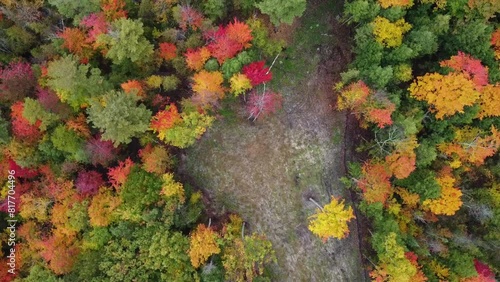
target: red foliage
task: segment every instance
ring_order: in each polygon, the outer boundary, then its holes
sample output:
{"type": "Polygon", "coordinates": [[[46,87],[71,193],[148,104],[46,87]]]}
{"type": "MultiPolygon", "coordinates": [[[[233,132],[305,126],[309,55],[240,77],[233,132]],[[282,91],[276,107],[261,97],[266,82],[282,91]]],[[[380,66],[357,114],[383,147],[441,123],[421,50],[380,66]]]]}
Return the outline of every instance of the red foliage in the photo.
{"type": "Polygon", "coordinates": [[[41,132],[39,128],[41,121],[37,121],[34,125],[31,125],[22,115],[24,108],[24,102],[19,101],[11,106],[11,113],[12,131],[14,136],[28,142],[35,142],[42,136],[41,132]]]}
{"type": "Polygon", "coordinates": [[[160,94],[156,94],[153,97],[151,102],[154,107],[163,108],[164,108],[169,104],[170,100],[168,96],[166,97],[165,97],[160,94]]]}
{"type": "MultiPolygon", "coordinates": [[[[4,274],[0,278],[0,282],[9,282],[14,280],[19,272],[16,268],[13,275],[7,272],[10,270],[9,261],[8,257],[4,259],[0,260],[0,273],[4,274]]],[[[1,13],[0,15],[0,22],[1,20],[1,13]]],[[[16,258],[17,256],[19,254],[16,254],[16,258]]],[[[17,266],[18,266],[18,264],[14,264],[17,266]]],[[[7,255],[8,254],[4,255],[7,256],[7,255]]]]}
{"type": "Polygon", "coordinates": [[[263,61],[257,61],[259,62],[254,62],[243,67],[242,72],[251,80],[252,86],[255,86],[261,83],[269,82],[272,78],[272,73],[271,73],[269,68],[264,67],[265,62],[263,61]]]}
{"type": "Polygon", "coordinates": [[[59,98],[54,92],[49,89],[47,89],[39,87],[36,94],[38,99],[37,98],[38,101],[46,111],[52,112],[57,114],[61,116],[65,116],[69,114],[71,112],[71,108],[66,104],[61,102],[59,98]]]}
{"type": "Polygon", "coordinates": [[[75,185],[79,193],[83,196],[88,196],[93,195],[97,193],[99,188],[105,183],[100,173],[92,170],[88,171],[83,170],[79,172],[76,180],[75,185]]]}
{"type": "Polygon", "coordinates": [[[38,176],[39,172],[35,169],[32,169],[24,168],[18,165],[14,160],[10,159],[8,161],[9,166],[9,170],[14,170],[15,172],[15,177],[18,178],[25,178],[29,179],[38,176]]]}
{"type": "Polygon", "coordinates": [[[106,22],[106,18],[104,14],[102,13],[93,13],[86,16],[80,21],[80,25],[89,29],[87,38],[84,40],[89,43],[94,43],[99,35],[107,32],[108,28],[108,23],[106,22]]]}
{"type": "Polygon", "coordinates": [[[175,125],[176,122],[181,121],[181,118],[177,108],[175,104],[171,103],[165,110],[161,111],[160,111],[152,118],[150,127],[156,132],[159,132],[164,131],[171,128],[175,125]]]}
{"type": "Polygon", "coordinates": [[[282,98],[281,94],[272,92],[267,90],[264,94],[260,95],[255,90],[250,93],[248,101],[246,108],[250,118],[256,119],[260,117],[263,117],[275,112],[282,107],[282,98]]]}
{"type": "Polygon", "coordinates": [[[115,189],[119,189],[121,185],[122,185],[126,182],[129,172],[130,174],[131,169],[134,164],[130,158],[128,158],[124,161],[120,161],[118,166],[109,169],[108,171],[109,181],[115,189]]]}
{"type": "Polygon", "coordinates": [[[495,52],[495,56],[496,60],[500,60],[500,28],[498,28],[492,33],[491,44],[492,45],[495,52]]]}
{"type": "Polygon", "coordinates": [[[480,89],[484,86],[488,84],[488,68],[482,65],[480,60],[472,58],[471,56],[459,51],[457,56],[452,56],[449,60],[441,61],[440,64],[443,67],[448,67],[456,71],[461,71],[466,74],[467,78],[472,79],[478,89],[480,89]]]}
{"type": "Polygon", "coordinates": [[[31,94],[31,92],[35,89],[37,82],[34,74],[30,64],[21,62],[12,62],[4,68],[0,70],[0,101],[13,102],[21,99],[31,94]]]}
{"type": "Polygon", "coordinates": [[[117,152],[116,149],[111,141],[105,141],[100,138],[100,136],[95,136],[97,137],[92,138],[87,142],[85,146],[85,150],[90,157],[90,160],[93,165],[99,165],[107,166],[109,162],[113,160],[117,152]]]}
{"type": "Polygon", "coordinates": [[[77,257],[80,249],[71,242],[67,242],[71,239],[65,238],[58,238],[55,236],[51,236],[50,238],[42,243],[43,251],[39,254],[48,262],[49,268],[57,274],[64,274],[70,272],[77,257]]]}
{"type": "Polygon", "coordinates": [[[128,11],[124,10],[126,4],[124,0],[102,0],[101,3],[101,8],[105,16],[108,21],[112,21],[121,18],[126,18],[127,16],[127,12],[128,11]]]}
{"type": "Polygon", "coordinates": [[[203,16],[201,13],[187,5],[188,6],[181,6],[181,17],[179,25],[180,25],[181,29],[185,30],[189,27],[193,29],[194,30],[201,28],[203,20],[203,16]]]}
{"type": "Polygon", "coordinates": [[[170,60],[174,59],[177,55],[177,48],[174,44],[170,43],[160,43],[159,45],[160,57],[164,59],[165,60],[170,60]]]}
{"type": "Polygon", "coordinates": [[[486,282],[495,282],[495,275],[491,270],[489,266],[483,263],[476,259],[474,259],[474,265],[476,270],[478,274],[482,279],[481,281],[486,282]]]}
{"type": "Polygon", "coordinates": [[[232,23],[225,27],[220,25],[218,29],[205,32],[204,36],[208,43],[207,47],[210,51],[213,57],[217,58],[217,59],[221,65],[225,60],[233,57],[242,50],[251,46],[250,42],[252,39],[251,31],[248,25],[235,19],[232,23]]]}

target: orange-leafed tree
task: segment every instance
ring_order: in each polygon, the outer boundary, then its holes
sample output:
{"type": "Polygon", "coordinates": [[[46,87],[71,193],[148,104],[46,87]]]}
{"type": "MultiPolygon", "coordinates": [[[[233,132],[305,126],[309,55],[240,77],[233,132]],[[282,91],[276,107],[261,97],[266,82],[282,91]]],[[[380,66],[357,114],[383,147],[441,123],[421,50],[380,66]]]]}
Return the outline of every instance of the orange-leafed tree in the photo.
{"type": "Polygon", "coordinates": [[[362,167],[362,172],[360,180],[354,178],[354,180],[363,193],[363,199],[369,203],[374,203],[376,202],[385,203],[392,191],[392,188],[390,180],[391,174],[390,169],[388,168],[386,163],[371,160],[364,163],[362,167]]]}
{"type": "Polygon", "coordinates": [[[93,197],[91,201],[88,209],[89,219],[90,225],[96,227],[103,227],[107,226],[112,222],[113,218],[113,213],[116,209],[121,203],[121,200],[119,196],[115,196],[109,188],[105,187],[101,187],[98,193],[93,197]]]}
{"type": "Polygon", "coordinates": [[[500,60],[500,28],[497,28],[493,33],[491,39],[491,45],[492,45],[495,52],[495,56],[496,60],[500,60]]]}
{"type": "Polygon", "coordinates": [[[101,0],[101,8],[107,20],[111,22],[112,21],[121,18],[126,18],[127,16],[127,11],[124,9],[126,4],[124,0],[101,0]]]}
{"type": "Polygon", "coordinates": [[[252,33],[252,31],[249,26],[245,23],[239,21],[235,18],[233,22],[230,22],[227,26],[225,31],[228,38],[231,40],[240,44],[241,48],[248,48],[252,45],[250,43],[253,38],[252,33]]]}
{"type": "Polygon", "coordinates": [[[203,224],[199,224],[195,230],[191,233],[190,238],[189,256],[192,264],[195,268],[197,268],[204,264],[213,254],[218,254],[222,251],[217,241],[220,237],[220,235],[209,227],[207,227],[203,224]]]}
{"type": "Polygon", "coordinates": [[[119,161],[119,165],[113,168],[109,168],[108,173],[109,181],[115,189],[119,189],[126,181],[128,176],[129,175],[133,165],[134,165],[133,161],[129,158],[128,158],[124,161],[119,161]]]}
{"type": "Polygon", "coordinates": [[[179,26],[180,26],[182,30],[186,30],[190,28],[194,30],[200,29],[202,25],[204,19],[202,14],[198,11],[188,5],[184,5],[180,7],[181,17],[179,22],[179,26]]]}
{"type": "Polygon", "coordinates": [[[67,273],[71,271],[74,264],[80,251],[78,244],[73,237],[69,237],[56,235],[53,235],[42,243],[43,249],[41,255],[45,260],[48,264],[49,268],[55,273],[59,275],[67,273]]]}
{"type": "Polygon", "coordinates": [[[170,60],[174,59],[177,55],[177,49],[176,44],[163,42],[159,44],[159,53],[160,57],[167,61],[170,60]]]}
{"type": "Polygon", "coordinates": [[[167,130],[171,128],[177,123],[182,121],[181,117],[175,104],[171,103],[170,105],[166,106],[165,110],[157,112],[156,116],[153,116],[151,122],[150,127],[155,133],[161,134],[167,130]]]}
{"type": "Polygon", "coordinates": [[[123,89],[125,93],[132,93],[136,95],[141,98],[143,98],[145,97],[145,93],[143,88],[143,84],[140,82],[136,80],[128,80],[128,81],[121,84],[121,88],[123,89]]]}
{"type": "Polygon", "coordinates": [[[87,60],[92,54],[92,47],[87,41],[87,37],[85,33],[81,29],[77,28],[65,28],[59,35],[64,41],[62,46],[67,49],[72,53],[79,56],[83,60],[87,60]]]}
{"type": "Polygon", "coordinates": [[[164,174],[166,170],[171,168],[173,161],[168,151],[162,146],[152,146],[151,144],[147,144],[143,149],[139,150],[139,155],[142,162],[142,166],[144,170],[149,172],[159,174],[159,175],[164,174]]]}
{"type": "Polygon", "coordinates": [[[192,100],[194,104],[202,107],[206,107],[217,103],[218,100],[223,98],[225,89],[222,85],[224,81],[222,73],[217,71],[213,72],[209,72],[202,70],[201,72],[197,73],[193,76],[193,83],[191,86],[194,93],[192,100]]]}
{"type": "Polygon", "coordinates": [[[186,61],[188,68],[192,69],[193,70],[198,71],[202,69],[206,61],[210,58],[211,54],[208,48],[206,47],[202,47],[195,50],[189,48],[185,54],[186,61]]]}
{"type": "Polygon", "coordinates": [[[73,118],[69,119],[66,123],[67,128],[75,132],[81,137],[87,139],[89,139],[91,136],[90,128],[89,128],[85,115],[81,112],[79,115],[73,118]]]}
{"type": "Polygon", "coordinates": [[[416,165],[416,155],[414,149],[418,147],[417,137],[413,135],[404,139],[394,142],[395,149],[389,154],[385,158],[385,160],[388,165],[391,172],[395,177],[399,179],[403,179],[409,176],[411,172],[415,171],[416,165]]]}
{"type": "Polygon", "coordinates": [[[321,238],[324,242],[333,237],[333,238],[342,239],[348,236],[349,233],[348,222],[355,218],[353,210],[350,206],[346,208],[344,200],[340,200],[332,196],[330,203],[322,207],[313,200],[311,199],[318,207],[316,213],[309,217],[310,221],[308,227],[310,231],[321,238]]]}

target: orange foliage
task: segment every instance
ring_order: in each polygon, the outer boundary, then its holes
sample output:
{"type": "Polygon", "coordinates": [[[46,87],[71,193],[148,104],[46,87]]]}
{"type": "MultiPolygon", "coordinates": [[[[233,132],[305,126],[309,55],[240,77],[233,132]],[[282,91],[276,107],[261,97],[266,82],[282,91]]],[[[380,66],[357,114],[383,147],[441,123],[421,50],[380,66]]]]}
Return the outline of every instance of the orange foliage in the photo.
{"type": "Polygon", "coordinates": [[[152,118],[150,128],[155,132],[160,132],[164,131],[173,127],[176,123],[181,121],[181,118],[176,105],[172,103],[168,106],[167,106],[165,110],[157,112],[157,114],[152,118]]]}
{"type": "Polygon", "coordinates": [[[364,199],[369,203],[373,203],[378,202],[385,203],[387,199],[391,193],[391,184],[390,180],[391,174],[385,163],[377,163],[373,161],[365,163],[362,168],[362,178],[357,181],[357,186],[362,190],[364,199]]]}
{"type": "Polygon", "coordinates": [[[362,81],[358,81],[358,82],[350,84],[347,88],[342,91],[338,97],[337,104],[337,110],[351,109],[355,109],[360,107],[367,99],[370,93],[370,90],[366,84],[362,81]]]}
{"type": "Polygon", "coordinates": [[[189,48],[185,54],[187,66],[191,69],[196,71],[201,70],[204,66],[205,62],[210,58],[211,54],[207,47],[202,47],[195,50],[190,49],[189,48]]]}
{"type": "Polygon", "coordinates": [[[101,187],[98,194],[93,197],[88,209],[89,219],[91,225],[94,226],[104,227],[109,225],[111,222],[111,217],[114,210],[120,205],[121,201],[119,197],[113,195],[111,191],[105,187],[101,187]]]}
{"type": "Polygon", "coordinates": [[[49,268],[55,273],[59,275],[64,274],[70,272],[75,262],[80,251],[78,247],[75,243],[75,239],[70,237],[53,235],[50,238],[43,242],[43,250],[41,253],[41,255],[48,263],[49,268]]]}
{"type": "Polygon", "coordinates": [[[491,40],[491,46],[492,44],[494,51],[495,49],[495,56],[496,60],[500,60],[500,28],[498,28],[493,32],[491,40]]]}
{"type": "Polygon", "coordinates": [[[190,236],[190,242],[189,255],[192,265],[197,268],[206,262],[211,255],[220,253],[221,249],[218,245],[217,240],[220,236],[209,227],[208,228],[203,224],[199,224],[195,230],[190,236]]]}
{"type": "Polygon", "coordinates": [[[142,83],[136,80],[129,80],[126,82],[121,84],[121,88],[123,89],[125,93],[133,93],[142,98],[145,97],[145,92],[144,92],[142,83]]]}
{"type": "Polygon", "coordinates": [[[91,134],[85,115],[81,113],[76,117],[67,121],[66,124],[68,129],[75,131],[78,135],[87,139],[90,138],[91,134]]]}
{"type": "Polygon", "coordinates": [[[195,93],[192,98],[193,102],[201,107],[205,107],[215,103],[220,99],[224,97],[224,93],[225,89],[223,88],[222,84],[224,80],[222,75],[223,74],[217,71],[215,72],[209,72],[202,70],[201,72],[197,73],[193,76],[193,81],[192,88],[195,93]]]}
{"type": "Polygon", "coordinates": [[[444,76],[438,73],[429,73],[419,77],[409,86],[410,96],[421,101],[425,101],[431,106],[430,110],[436,113],[436,119],[442,119],[446,116],[451,116],[458,112],[463,113],[465,106],[472,106],[479,97],[479,93],[476,89],[476,84],[463,73],[451,73],[444,76]]]}
{"type": "Polygon", "coordinates": [[[62,33],[58,35],[64,40],[63,47],[67,49],[71,52],[77,55],[82,57],[82,59],[88,58],[91,55],[92,49],[91,45],[86,42],[86,36],[84,32],[78,28],[65,28],[62,33]]]}
{"type": "Polygon", "coordinates": [[[115,167],[108,170],[109,181],[115,189],[119,189],[121,185],[122,185],[126,182],[129,172],[130,174],[131,169],[134,164],[130,158],[128,158],[124,161],[120,161],[118,166],[115,167]]]}
{"type": "Polygon", "coordinates": [[[12,131],[14,136],[28,142],[36,142],[40,138],[42,134],[39,128],[42,122],[39,119],[35,124],[31,125],[23,116],[24,106],[24,102],[18,101],[11,106],[11,113],[12,131]]]}
{"type": "Polygon", "coordinates": [[[139,151],[139,155],[143,164],[143,169],[148,172],[159,174],[163,174],[166,170],[170,168],[172,164],[172,160],[168,152],[164,147],[160,146],[153,146],[149,144],[139,151]]]}
{"type": "Polygon", "coordinates": [[[107,20],[111,22],[112,21],[120,18],[124,18],[127,17],[127,12],[128,11],[124,10],[126,4],[124,0],[101,0],[101,8],[107,20]]]}
{"type": "Polygon", "coordinates": [[[174,59],[177,55],[177,48],[174,44],[170,43],[160,43],[159,45],[160,57],[164,59],[165,60],[170,60],[174,59]]]}
{"type": "Polygon", "coordinates": [[[252,45],[250,43],[253,38],[250,27],[245,23],[238,21],[235,17],[234,21],[228,24],[225,31],[228,38],[233,41],[238,43],[239,44],[244,48],[248,48],[252,45]]]}
{"type": "Polygon", "coordinates": [[[384,128],[386,125],[390,125],[393,123],[391,118],[391,114],[393,113],[395,109],[395,105],[391,103],[389,103],[384,107],[386,108],[367,108],[365,116],[366,121],[374,123],[380,128],[384,128]]]}

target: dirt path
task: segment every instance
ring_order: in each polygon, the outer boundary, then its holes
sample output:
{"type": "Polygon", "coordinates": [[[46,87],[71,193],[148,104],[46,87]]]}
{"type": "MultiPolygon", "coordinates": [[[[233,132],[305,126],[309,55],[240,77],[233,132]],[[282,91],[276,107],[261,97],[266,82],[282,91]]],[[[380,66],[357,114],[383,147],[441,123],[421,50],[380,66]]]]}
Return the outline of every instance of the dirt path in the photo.
{"type": "Polygon", "coordinates": [[[285,95],[283,109],[277,115],[252,124],[239,115],[236,122],[221,121],[205,134],[204,138],[187,152],[184,170],[200,188],[204,189],[213,201],[216,212],[222,214],[229,211],[239,213],[249,225],[250,232],[264,232],[272,242],[279,260],[272,270],[274,281],[364,281],[359,250],[357,228],[353,223],[349,238],[341,241],[331,240],[324,244],[307,230],[307,218],[315,211],[315,205],[306,199],[311,197],[325,205],[332,195],[349,198],[338,179],[345,174],[344,159],[345,137],[345,115],[334,111],[331,106],[334,102],[331,88],[340,71],[344,69],[349,57],[346,29],[336,22],[332,13],[326,14],[324,9],[340,8],[329,6],[324,0],[310,5],[297,33],[294,43],[278,61],[275,68],[275,84],[271,86],[285,95]]]}

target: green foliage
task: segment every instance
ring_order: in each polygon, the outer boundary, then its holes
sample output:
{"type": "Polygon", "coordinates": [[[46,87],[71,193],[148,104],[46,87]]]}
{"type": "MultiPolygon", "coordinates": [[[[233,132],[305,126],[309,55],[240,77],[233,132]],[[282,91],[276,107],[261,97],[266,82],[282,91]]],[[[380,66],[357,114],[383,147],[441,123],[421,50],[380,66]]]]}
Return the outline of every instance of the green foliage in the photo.
{"type": "Polygon", "coordinates": [[[202,5],[204,14],[213,21],[220,19],[221,19],[226,15],[227,11],[226,7],[228,6],[227,0],[204,0],[202,5]]]}
{"type": "Polygon", "coordinates": [[[395,181],[396,185],[399,185],[406,188],[411,192],[419,194],[421,201],[428,199],[433,199],[439,197],[442,190],[436,180],[436,176],[434,172],[430,170],[424,169],[418,169],[409,175],[410,176],[405,179],[395,181]]]}
{"type": "Polygon", "coordinates": [[[272,23],[276,26],[282,23],[291,24],[296,17],[300,17],[304,12],[306,8],[306,0],[264,0],[255,6],[264,14],[269,15],[272,23]]]}
{"type": "Polygon", "coordinates": [[[380,10],[380,6],[375,3],[371,1],[365,0],[358,0],[354,1],[345,3],[344,10],[345,15],[347,16],[349,21],[360,22],[370,22],[379,14],[380,10]]]}
{"type": "Polygon", "coordinates": [[[219,68],[219,64],[216,58],[210,58],[205,64],[204,68],[208,71],[217,71],[219,68]]]}
{"type": "Polygon", "coordinates": [[[477,276],[476,270],[474,266],[474,257],[469,254],[463,252],[455,249],[450,251],[448,259],[448,265],[450,265],[451,270],[456,273],[460,277],[470,277],[477,276]]]}
{"type": "Polygon", "coordinates": [[[16,25],[15,25],[5,29],[5,38],[6,44],[9,50],[13,53],[18,55],[22,55],[30,50],[30,49],[36,42],[36,37],[32,34],[26,30],[16,25]]]}
{"type": "Polygon", "coordinates": [[[90,106],[87,110],[88,115],[88,120],[92,122],[96,128],[101,129],[103,140],[109,140],[113,142],[115,146],[125,143],[126,144],[130,142],[132,137],[137,137],[148,129],[152,112],[146,108],[144,104],[137,105],[138,97],[134,94],[129,94],[119,91],[110,91],[101,97],[90,101],[90,106]]]}
{"type": "Polygon", "coordinates": [[[200,113],[195,110],[193,111],[185,112],[181,113],[182,121],[178,123],[173,127],[167,130],[164,135],[164,141],[167,143],[180,148],[185,148],[193,144],[196,140],[200,138],[207,128],[210,127],[214,120],[214,117],[204,114],[200,113]]]}
{"type": "Polygon", "coordinates": [[[424,55],[429,55],[435,53],[438,49],[438,45],[437,36],[432,32],[425,27],[420,29],[413,29],[408,35],[408,42],[410,48],[416,52],[419,56],[424,55]]]}
{"type": "Polygon", "coordinates": [[[9,123],[3,118],[1,114],[2,114],[0,110],[0,145],[2,145],[6,144],[10,141],[10,137],[8,129],[9,123]]]}
{"type": "Polygon", "coordinates": [[[47,130],[48,127],[59,120],[59,116],[53,113],[47,112],[38,101],[31,98],[25,98],[23,113],[23,117],[27,119],[31,125],[36,124],[37,120],[42,121],[39,128],[43,131],[47,130]]]}
{"type": "Polygon", "coordinates": [[[164,91],[172,91],[177,89],[180,83],[180,80],[174,75],[164,76],[161,86],[162,85],[164,91]]]}
{"type": "Polygon", "coordinates": [[[121,18],[111,23],[111,31],[105,34],[100,35],[97,40],[98,44],[103,44],[109,48],[105,56],[113,61],[114,64],[120,64],[128,60],[134,63],[146,63],[150,61],[154,52],[153,50],[153,46],[144,36],[144,31],[142,22],[130,19],[121,18]]]}
{"type": "Polygon", "coordinates": [[[83,139],[74,131],[68,129],[62,125],[58,125],[54,130],[51,135],[50,139],[54,147],[67,155],[68,158],[74,161],[81,162],[85,162],[89,159],[83,148],[83,139]]]}
{"type": "Polygon", "coordinates": [[[59,13],[65,17],[74,19],[77,22],[82,19],[86,15],[96,12],[100,12],[100,1],[98,0],[73,1],[60,0],[48,0],[48,4],[55,6],[59,13]]]}
{"type": "Polygon", "coordinates": [[[120,196],[123,202],[120,208],[128,212],[140,214],[145,209],[152,204],[158,201],[160,197],[160,192],[163,184],[161,179],[155,174],[147,172],[135,165],[128,176],[127,180],[121,189],[120,196]]]}
{"type": "MultiPolygon", "coordinates": [[[[279,41],[270,39],[269,34],[267,27],[263,23],[263,22],[257,19],[250,19],[246,21],[252,31],[253,40],[252,38],[252,44],[259,49],[262,50],[265,55],[270,57],[275,56],[281,52],[285,45],[284,41],[279,41]]],[[[243,55],[247,51],[243,51],[237,56],[243,55]]],[[[243,63],[246,64],[251,61],[243,63]]],[[[257,58],[252,59],[256,60],[257,58]]]]}
{"type": "Polygon", "coordinates": [[[40,265],[36,264],[30,268],[29,275],[21,281],[32,282],[37,282],[42,281],[51,282],[55,282],[62,281],[55,276],[51,271],[40,265]]]}
{"type": "Polygon", "coordinates": [[[82,65],[78,64],[77,59],[71,55],[50,62],[48,66],[48,76],[47,85],[57,93],[61,101],[68,103],[75,110],[79,109],[82,106],[86,106],[91,98],[102,94],[111,88],[111,86],[101,75],[101,71],[97,68],[91,68],[90,65],[82,65]]]}

